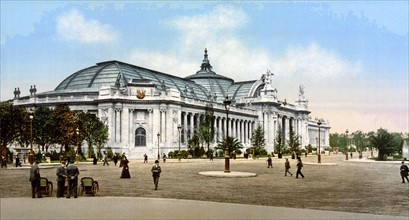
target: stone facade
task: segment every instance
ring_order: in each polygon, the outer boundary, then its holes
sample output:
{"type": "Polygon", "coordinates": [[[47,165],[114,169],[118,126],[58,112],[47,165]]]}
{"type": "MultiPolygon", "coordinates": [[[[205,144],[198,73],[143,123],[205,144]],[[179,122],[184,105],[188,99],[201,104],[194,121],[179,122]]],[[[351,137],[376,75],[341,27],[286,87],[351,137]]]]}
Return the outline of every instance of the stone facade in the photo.
{"type": "Polygon", "coordinates": [[[272,86],[273,74],[269,71],[261,76],[258,80],[236,83],[231,79],[215,74],[211,69],[206,50],[201,69],[195,74],[184,79],[116,61],[105,62],[96,65],[105,65],[94,72],[91,67],[77,72],[70,76],[53,91],[31,95],[25,97],[15,96],[14,105],[21,105],[29,107],[44,105],[52,107],[62,103],[68,104],[72,110],[92,113],[97,115],[109,128],[109,141],[106,146],[110,147],[116,152],[125,152],[129,158],[140,158],[146,153],[152,158],[170,151],[177,150],[180,137],[181,149],[187,150],[187,143],[194,133],[204,115],[206,107],[211,104],[214,110],[215,143],[210,146],[215,147],[229,125],[229,136],[233,136],[242,142],[245,148],[250,147],[252,134],[258,123],[263,127],[266,141],[266,149],[269,153],[273,151],[278,127],[282,128],[282,135],[287,144],[291,128],[299,136],[302,148],[310,144],[315,148],[318,144],[318,130],[320,130],[320,142],[321,150],[329,146],[329,135],[330,127],[328,122],[322,119],[320,129],[317,124],[318,119],[311,119],[307,100],[304,94],[304,88],[300,86],[298,99],[294,105],[278,99],[276,89],[272,86]],[[111,75],[105,75],[107,83],[98,85],[95,84],[107,69],[117,75],[116,79],[109,81],[111,75]],[[87,73],[90,79],[85,86],[69,87],[75,82],[76,78],[83,76],[83,82],[87,73]],[[232,103],[229,113],[229,121],[226,120],[226,111],[223,102],[225,96],[231,97],[232,103]],[[113,71],[111,65],[118,67],[118,72],[113,71]],[[181,126],[180,132],[177,125],[181,126]],[[128,68],[130,73],[127,75],[128,68]]]}

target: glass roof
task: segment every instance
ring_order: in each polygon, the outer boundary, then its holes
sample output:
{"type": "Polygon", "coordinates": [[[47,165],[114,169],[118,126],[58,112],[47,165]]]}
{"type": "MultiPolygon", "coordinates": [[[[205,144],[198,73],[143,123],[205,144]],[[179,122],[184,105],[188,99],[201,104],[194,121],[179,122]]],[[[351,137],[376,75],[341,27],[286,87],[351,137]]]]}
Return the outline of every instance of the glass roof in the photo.
{"type": "Polygon", "coordinates": [[[47,92],[43,94],[67,93],[78,92],[98,92],[101,87],[111,86],[120,87],[125,87],[130,80],[137,79],[149,80],[155,85],[158,92],[162,91],[169,88],[177,89],[183,97],[198,99],[208,101],[215,101],[219,103],[223,103],[225,97],[229,96],[233,101],[240,98],[253,96],[256,94],[249,94],[252,87],[256,81],[236,82],[232,79],[216,74],[213,70],[208,59],[207,50],[205,50],[204,60],[202,62],[201,69],[194,74],[187,77],[183,78],[129,64],[118,61],[109,61],[98,63],[94,66],[83,69],[74,73],[61,82],[54,91],[47,92]]]}

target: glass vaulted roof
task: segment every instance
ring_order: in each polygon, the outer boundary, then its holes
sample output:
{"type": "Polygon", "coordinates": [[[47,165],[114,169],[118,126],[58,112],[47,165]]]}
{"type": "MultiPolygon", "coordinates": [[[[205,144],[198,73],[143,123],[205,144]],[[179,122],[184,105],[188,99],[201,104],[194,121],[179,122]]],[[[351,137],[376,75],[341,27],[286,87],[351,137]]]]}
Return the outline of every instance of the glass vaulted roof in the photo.
{"type": "Polygon", "coordinates": [[[161,92],[165,89],[173,88],[179,90],[182,97],[192,98],[209,101],[215,101],[222,104],[224,99],[228,95],[233,101],[243,97],[251,97],[255,95],[250,93],[251,89],[256,81],[236,82],[232,79],[217,74],[213,71],[209,61],[206,48],[203,63],[202,61],[201,69],[194,74],[184,78],[174,76],[164,73],[125,63],[118,61],[109,61],[98,63],[96,65],[80,70],[74,73],[61,82],[54,91],[42,93],[45,94],[51,94],[79,92],[98,92],[101,87],[113,86],[118,87],[125,87],[130,80],[137,79],[149,80],[156,85],[156,89],[161,92]]]}

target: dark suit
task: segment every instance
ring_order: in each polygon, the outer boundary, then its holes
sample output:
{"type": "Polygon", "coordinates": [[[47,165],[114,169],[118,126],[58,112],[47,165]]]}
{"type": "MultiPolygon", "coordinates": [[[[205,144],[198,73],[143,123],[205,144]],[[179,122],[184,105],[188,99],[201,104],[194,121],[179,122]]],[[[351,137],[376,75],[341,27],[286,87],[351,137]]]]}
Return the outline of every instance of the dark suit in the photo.
{"type": "Polygon", "coordinates": [[[79,172],[78,167],[72,163],[66,168],[66,172],[68,177],[68,188],[67,197],[65,198],[70,198],[72,192],[74,194],[74,198],[77,198],[78,179],[79,172]]]}
{"type": "Polygon", "coordinates": [[[156,189],[157,191],[159,179],[161,171],[161,167],[157,164],[155,164],[152,168],[151,170],[152,174],[155,187],[155,191],[156,189]]]}
{"type": "Polygon", "coordinates": [[[37,194],[37,198],[41,198],[40,180],[40,171],[38,166],[36,165],[38,164],[34,164],[30,169],[30,177],[32,192],[32,198],[35,198],[36,193],[37,194]]]}
{"type": "Polygon", "coordinates": [[[65,181],[66,175],[66,171],[65,166],[60,166],[62,167],[58,167],[56,172],[57,178],[57,198],[65,196],[64,195],[65,181]]]}

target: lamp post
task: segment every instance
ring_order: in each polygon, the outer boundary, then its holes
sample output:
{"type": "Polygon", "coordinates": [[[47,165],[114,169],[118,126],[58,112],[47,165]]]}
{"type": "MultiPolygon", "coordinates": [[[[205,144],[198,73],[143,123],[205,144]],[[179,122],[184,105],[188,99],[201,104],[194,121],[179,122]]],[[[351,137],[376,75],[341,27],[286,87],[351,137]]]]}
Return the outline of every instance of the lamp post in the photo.
{"type": "Polygon", "coordinates": [[[76,128],[77,145],[76,154],[76,164],[80,163],[79,162],[79,133],[80,135],[79,130],[79,128],[76,128]]]}
{"type": "Polygon", "coordinates": [[[321,163],[321,157],[320,142],[320,128],[321,124],[322,124],[320,120],[319,119],[317,123],[318,127],[318,152],[319,150],[318,157],[318,163],[321,163]]]}
{"type": "Polygon", "coordinates": [[[34,115],[33,117],[33,113],[30,109],[29,113],[30,115],[29,114],[30,124],[30,146],[29,161],[30,165],[33,165],[34,161],[33,143],[32,130],[32,126],[34,115]]]}
{"type": "Polygon", "coordinates": [[[346,135],[346,160],[348,160],[348,130],[345,131],[346,135]]]}
{"type": "Polygon", "coordinates": [[[160,160],[159,148],[159,144],[160,134],[158,131],[157,135],[158,141],[158,149],[157,147],[158,150],[157,155],[157,159],[160,160]]]}
{"type": "Polygon", "coordinates": [[[230,100],[227,95],[226,97],[223,103],[224,103],[226,111],[226,131],[226,140],[225,157],[225,168],[224,172],[226,173],[230,173],[229,160],[230,160],[229,155],[229,119],[228,115],[231,103],[231,100],[230,100]]]}
{"type": "Polygon", "coordinates": [[[177,128],[178,128],[179,140],[179,146],[178,157],[178,161],[181,161],[180,144],[180,139],[181,139],[180,135],[181,129],[181,125],[179,124],[177,128]]]}

